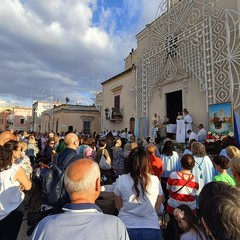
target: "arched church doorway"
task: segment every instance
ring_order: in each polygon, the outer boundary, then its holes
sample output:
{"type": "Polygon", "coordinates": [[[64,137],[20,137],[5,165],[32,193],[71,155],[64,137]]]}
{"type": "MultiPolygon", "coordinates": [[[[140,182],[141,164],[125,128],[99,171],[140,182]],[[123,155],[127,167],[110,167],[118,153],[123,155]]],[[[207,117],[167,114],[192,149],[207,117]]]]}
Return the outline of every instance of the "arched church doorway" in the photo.
{"type": "Polygon", "coordinates": [[[176,120],[177,114],[178,112],[182,112],[183,107],[182,106],[182,90],[177,91],[171,92],[166,94],[166,111],[168,119],[169,117],[169,122],[172,124],[176,124],[176,120]]]}
{"type": "Polygon", "coordinates": [[[135,120],[136,119],[132,117],[131,119],[130,117],[130,121],[129,130],[132,132],[130,133],[134,133],[135,120]]]}

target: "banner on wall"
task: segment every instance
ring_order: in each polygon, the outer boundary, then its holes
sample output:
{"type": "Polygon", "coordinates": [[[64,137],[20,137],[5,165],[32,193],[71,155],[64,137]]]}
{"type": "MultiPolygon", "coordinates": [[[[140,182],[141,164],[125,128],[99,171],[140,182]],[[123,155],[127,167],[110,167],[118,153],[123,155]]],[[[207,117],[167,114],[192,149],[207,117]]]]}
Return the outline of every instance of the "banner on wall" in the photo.
{"type": "Polygon", "coordinates": [[[223,103],[213,104],[209,105],[209,116],[208,120],[209,124],[209,131],[216,134],[226,135],[231,132],[234,132],[233,119],[233,114],[231,102],[227,102],[223,103]]]}
{"type": "Polygon", "coordinates": [[[238,146],[240,146],[240,108],[237,110],[238,109],[234,110],[234,135],[238,143],[238,146]]]}

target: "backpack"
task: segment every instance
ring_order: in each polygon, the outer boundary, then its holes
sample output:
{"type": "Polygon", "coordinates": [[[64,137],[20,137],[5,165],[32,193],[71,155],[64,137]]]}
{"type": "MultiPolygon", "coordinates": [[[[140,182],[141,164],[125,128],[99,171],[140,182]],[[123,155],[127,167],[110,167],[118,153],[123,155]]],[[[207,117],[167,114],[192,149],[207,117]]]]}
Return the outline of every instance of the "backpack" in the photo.
{"type": "Polygon", "coordinates": [[[42,191],[43,203],[53,207],[55,209],[61,209],[64,196],[66,192],[64,186],[64,179],[65,169],[68,164],[77,154],[73,152],[68,155],[60,165],[58,167],[57,162],[58,154],[55,159],[56,159],[55,164],[53,163],[46,171],[43,177],[42,186],[42,191]]]}
{"type": "Polygon", "coordinates": [[[32,157],[33,156],[34,158],[34,149],[28,149],[24,152],[26,152],[26,155],[30,157],[31,156],[32,157]]]}

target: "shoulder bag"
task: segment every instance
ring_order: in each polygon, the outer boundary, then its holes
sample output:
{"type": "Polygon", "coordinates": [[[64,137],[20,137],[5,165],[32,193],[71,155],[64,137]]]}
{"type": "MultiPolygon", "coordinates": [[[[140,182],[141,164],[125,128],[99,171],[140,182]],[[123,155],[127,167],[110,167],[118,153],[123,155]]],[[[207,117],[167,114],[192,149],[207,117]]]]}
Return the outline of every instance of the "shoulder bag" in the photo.
{"type": "Polygon", "coordinates": [[[106,156],[104,154],[104,149],[102,152],[101,158],[99,164],[99,168],[103,170],[107,170],[111,169],[111,159],[108,157],[107,159],[106,156]]]}
{"type": "Polygon", "coordinates": [[[184,188],[182,187],[184,187],[194,178],[193,174],[185,183],[184,185],[175,192],[174,192],[170,195],[169,195],[167,199],[166,198],[163,204],[165,209],[166,209],[167,203],[168,200],[170,200],[168,199],[172,197],[182,189],[184,188]]]}

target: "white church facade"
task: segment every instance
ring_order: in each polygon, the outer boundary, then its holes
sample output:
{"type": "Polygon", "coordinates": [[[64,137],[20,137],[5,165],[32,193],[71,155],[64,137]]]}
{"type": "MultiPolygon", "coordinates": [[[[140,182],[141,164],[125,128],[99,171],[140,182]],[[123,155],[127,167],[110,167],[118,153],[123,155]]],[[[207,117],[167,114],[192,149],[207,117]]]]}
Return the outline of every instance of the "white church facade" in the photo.
{"type": "MultiPolygon", "coordinates": [[[[136,136],[145,137],[149,135],[154,121],[160,126],[165,115],[171,123],[176,123],[177,112],[186,107],[193,119],[193,126],[202,123],[207,130],[209,126],[209,106],[222,103],[231,102],[232,120],[236,134],[239,134],[240,114],[240,0],[216,0],[212,1],[200,0],[183,0],[174,2],[164,1],[160,7],[161,12],[158,18],[137,34],[137,48],[130,53],[125,60],[125,71],[102,83],[103,89],[101,96],[101,129],[116,130],[128,129],[134,132],[136,136]]],[[[197,131],[196,127],[192,128],[197,131]]]]}

